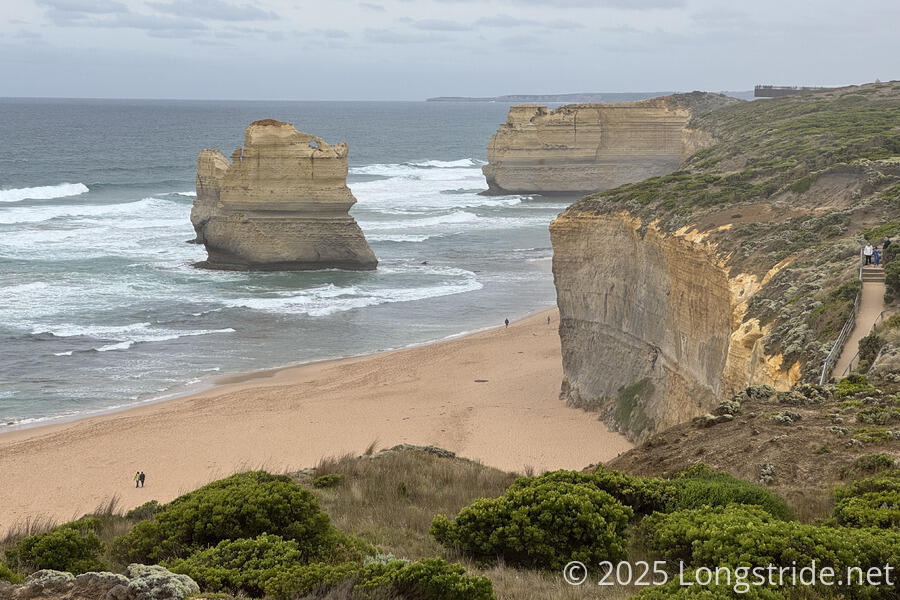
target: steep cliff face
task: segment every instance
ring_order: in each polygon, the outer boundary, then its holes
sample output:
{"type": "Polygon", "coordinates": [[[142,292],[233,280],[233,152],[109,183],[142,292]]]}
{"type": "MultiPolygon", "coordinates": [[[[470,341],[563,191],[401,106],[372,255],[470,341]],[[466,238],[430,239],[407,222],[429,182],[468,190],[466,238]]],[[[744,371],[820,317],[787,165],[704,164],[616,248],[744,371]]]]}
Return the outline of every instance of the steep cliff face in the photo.
{"type": "Polygon", "coordinates": [[[507,122],[500,127],[488,144],[488,164],[483,167],[490,193],[566,193],[599,191],[673,172],[685,156],[712,142],[712,138],[685,129],[692,113],[738,102],[734,99],[712,94],[693,93],[624,103],[566,105],[551,111],[543,106],[531,104],[512,106],[507,122]]]}
{"type": "Polygon", "coordinates": [[[637,441],[712,410],[722,401],[750,385],[766,384],[782,391],[802,380],[817,382],[823,360],[852,307],[859,243],[890,225],[900,232],[900,159],[883,155],[900,151],[900,131],[893,125],[900,116],[900,95],[889,86],[871,86],[868,97],[847,91],[725,108],[684,129],[694,138],[712,132],[720,142],[691,156],[679,172],[590,196],[574,204],[551,224],[564,372],[561,395],[571,405],[598,410],[607,422],[637,441]]]}
{"type": "Polygon", "coordinates": [[[667,234],[652,226],[643,228],[641,220],[626,213],[596,214],[569,210],[551,224],[557,299],[561,314],[560,331],[565,372],[561,392],[569,405],[600,410],[608,421],[637,440],[711,410],[720,399],[750,384],[765,383],[785,390],[797,380],[798,374],[771,368],[760,342],[759,327],[741,328],[748,292],[760,286],[754,276],[730,277],[712,245],[694,231],[667,234]]]}
{"type": "Polygon", "coordinates": [[[199,242],[205,244],[209,258],[201,266],[229,269],[292,270],[332,268],[375,269],[377,262],[360,229],[348,211],[356,201],[346,184],[348,147],[345,142],[331,146],[319,138],[298,131],[291,124],[270,120],[252,123],[245,132],[245,145],[235,150],[230,161],[218,150],[203,150],[198,157],[197,196],[190,216],[199,242]]]}

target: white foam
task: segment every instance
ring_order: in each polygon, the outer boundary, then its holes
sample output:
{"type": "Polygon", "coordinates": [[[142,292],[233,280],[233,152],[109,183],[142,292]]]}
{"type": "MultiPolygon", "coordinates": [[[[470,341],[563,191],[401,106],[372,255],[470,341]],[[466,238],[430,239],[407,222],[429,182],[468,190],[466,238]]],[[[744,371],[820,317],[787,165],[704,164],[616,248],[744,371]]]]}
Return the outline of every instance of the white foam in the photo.
{"type": "MultiPolygon", "coordinates": [[[[127,350],[136,344],[152,342],[169,341],[186,337],[200,336],[214,334],[233,333],[235,329],[229,328],[210,330],[188,330],[184,331],[162,330],[154,330],[140,326],[137,330],[146,331],[146,335],[139,335],[117,336],[129,338],[111,344],[107,344],[93,349],[98,352],[102,352],[122,350],[127,350]]],[[[71,356],[75,351],[53,353],[57,356],[71,356]]],[[[82,330],[99,330],[100,328],[86,327],[82,330]]],[[[116,336],[90,336],[94,337],[108,337],[116,340],[116,336]]],[[[126,330],[129,326],[118,329],[126,330]]]]}
{"type": "Polygon", "coordinates": [[[19,202],[25,200],[46,200],[74,196],[88,192],[89,188],[82,183],[62,183],[55,185],[6,189],[0,190],[0,202],[7,203],[19,202]]]}
{"type": "Polygon", "coordinates": [[[176,195],[187,197],[196,197],[197,193],[194,191],[187,191],[185,192],[177,192],[176,195]]]}
{"type": "Polygon", "coordinates": [[[183,204],[170,200],[149,197],[138,201],[113,204],[91,204],[79,203],[45,206],[18,206],[0,209],[0,224],[9,224],[41,222],[64,217],[97,217],[103,220],[116,217],[143,218],[149,213],[157,211],[160,217],[172,215],[189,210],[183,204]],[[161,212],[168,208],[169,213],[161,212]]]}
{"type": "Polygon", "coordinates": [[[433,267],[409,267],[400,269],[378,268],[381,275],[420,273],[424,275],[441,275],[444,279],[431,285],[422,285],[415,287],[378,287],[374,285],[363,285],[339,287],[332,284],[299,291],[280,292],[274,295],[232,299],[224,301],[228,306],[277,313],[304,314],[315,317],[325,316],[358,308],[396,302],[405,302],[475,291],[483,287],[472,272],[461,269],[433,267]]]}
{"type": "Polygon", "coordinates": [[[368,221],[358,220],[360,227],[365,231],[371,231],[426,228],[450,224],[471,223],[478,221],[480,217],[473,213],[462,211],[455,211],[451,213],[430,217],[391,221],[368,221]]]}
{"type": "Polygon", "coordinates": [[[427,235],[379,234],[366,235],[367,240],[371,242],[395,242],[402,243],[406,242],[411,243],[416,243],[423,242],[435,236],[427,235]]]}

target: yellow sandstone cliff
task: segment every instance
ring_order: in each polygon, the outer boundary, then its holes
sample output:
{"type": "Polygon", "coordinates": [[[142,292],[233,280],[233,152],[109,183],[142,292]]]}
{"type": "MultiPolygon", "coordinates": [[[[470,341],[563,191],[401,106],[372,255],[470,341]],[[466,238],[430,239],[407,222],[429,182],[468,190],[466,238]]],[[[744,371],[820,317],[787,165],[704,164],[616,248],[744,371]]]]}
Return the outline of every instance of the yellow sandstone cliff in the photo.
{"type": "Polygon", "coordinates": [[[218,150],[203,149],[198,158],[197,195],[191,214],[191,220],[197,234],[197,242],[205,244],[209,258],[200,266],[231,269],[287,270],[338,268],[360,270],[375,269],[377,261],[360,228],[348,212],[356,201],[346,184],[348,147],[345,142],[332,146],[320,138],[298,131],[292,124],[269,120],[253,122],[245,131],[245,144],[234,151],[230,161],[218,150]]]}
{"type": "Polygon", "coordinates": [[[800,378],[798,366],[782,364],[780,357],[766,356],[761,341],[765,333],[754,319],[744,321],[748,302],[755,292],[786,264],[779,264],[762,277],[731,271],[713,243],[693,229],[665,233],[626,212],[598,214],[570,209],[553,221],[550,228],[554,251],[553,266],[559,309],[564,372],[561,395],[570,405],[599,410],[609,423],[638,440],[712,410],[722,397],[728,397],[749,385],[768,384],[783,391],[800,378]]]}
{"type": "Polygon", "coordinates": [[[482,168],[491,194],[534,193],[554,194],[599,191],[673,172],[683,159],[713,141],[711,136],[687,128],[688,122],[695,112],[735,103],[734,99],[719,95],[696,92],[630,102],[577,104],[565,105],[553,110],[532,103],[510,107],[507,120],[490,139],[487,150],[489,163],[482,168]]]}

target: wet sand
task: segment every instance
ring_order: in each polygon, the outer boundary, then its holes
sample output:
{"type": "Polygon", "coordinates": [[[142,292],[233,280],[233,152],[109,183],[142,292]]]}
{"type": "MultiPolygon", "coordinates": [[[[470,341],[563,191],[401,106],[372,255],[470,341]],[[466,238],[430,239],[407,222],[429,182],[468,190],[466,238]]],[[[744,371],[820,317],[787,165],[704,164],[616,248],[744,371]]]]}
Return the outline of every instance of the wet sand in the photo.
{"type": "Polygon", "coordinates": [[[209,481],[252,467],[280,472],[314,466],[321,457],[362,452],[374,441],[380,449],[403,443],[435,445],[504,470],[578,468],[614,457],[632,446],[623,436],[611,432],[592,414],[566,407],[558,398],[562,369],[556,310],[541,313],[499,328],[425,346],[225,378],[214,388],[189,396],[66,423],[0,434],[0,532],[23,519],[45,516],[64,521],[82,515],[113,496],[119,496],[122,508],[130,508],[152,499],[166,502],[209,481]],[[146,487],[135,490],[133,479],[136,470],[147,473],[146,487]]]}

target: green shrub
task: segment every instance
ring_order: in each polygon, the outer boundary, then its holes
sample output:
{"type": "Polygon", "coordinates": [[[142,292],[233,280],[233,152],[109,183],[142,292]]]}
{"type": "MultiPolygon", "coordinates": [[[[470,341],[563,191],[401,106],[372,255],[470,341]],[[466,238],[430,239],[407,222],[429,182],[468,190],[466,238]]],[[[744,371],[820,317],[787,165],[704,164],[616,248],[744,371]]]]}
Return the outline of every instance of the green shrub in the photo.
{"type": "Polygon", "coordinates": [[[437,541],[446,547],[458,549],[479,560],[490,561],[501,557],[509,565],[548,569],[559,569],[573,559],[592,565],[603,560],[616,560],[625,556],[625,530],[634,513],[631,508],[623,505],[609,494],[591,486],[560,481],[546,481],[538,484],[512,486],[499,498],[478,500],[461,510],[453,522],[443,515],[436,515],[430,530],[437,541]]]}
{"type": "Polygon", "coordinates": [[[792,514],[785,500],[759,485],[736,478],[727,473],[716,471],[701,462],[678,474],[671,480],[675,490],[675,500],[671,510],[680,510],[696,508],[703,506],[725,506],[731,503],[760,506],[773,516],[784,519],[790,519],[792,514]]]}
{"type": "Polygon", "coordinates": [[[811,176],[805,176],[796,180],[790,185],[790,189],[794,192],[798,194],[803,194],[809,190],[811,186],[812,180],[811,176]]]}
{"type": "Polygon", "coordinates": [[[881,443],[891,441],[892,437],[886,429],[878,427],[865,427],[854,430],[853,439],[857,440],[865,444],[874,443],[881,443]]]}
{"type": "Polygon", "coordinates": [[[884,266],[885,284],[885,294],[884,299],[887,304],[900,296],[900,261],[892,260],[884,266]]]}
{"type": "MultiPolygon", "coordinates": [[[[804,567],[816,562],[817,568],[829,567],[846,574],[849,567],[857,567],[864,570],[889,564],[896,565],[900,559],[900,532],[879,530],[816,526],[775,519],[757,507],[733,506],[723,508],[689,510],[649,516],[640,525],[640,539],[651,553],[671,563],[680,559],[693,568],[722,566],[737,567],[804,567]]],[[[896,598],[897,589],[893,587],[872,588],[844,587],[851,598],[896,598]]]]}
{"type": "Polygon", "coordinates": [[[404,598],[412,598],[420,600],[493,600],[494,596],[491,581],[485,577],[467,575],[464,568],[457,564],[449,564],[437,557],[412,563],[397,561],[386,563],[373,562],[363,566],[353,563],[334,566],[321,564],[297,566],[279,572],[266,582],[265,593],[276,600],[290,600],[317,591],[323,591],[342,584],[349,584],[358,589],[367,590],[383,589],[404,598]]]}
{"type": "MultiPolygon", "coordinates": [[[[885,342],[883,338],[879,337],[876,333],[872,333],[862,338],[861,338],[858,344],[858,348],[860,363],[862,363],[864,361],[870,365],[874,362],[885,342]]],[[[858,371],[865,372],[861,364],[858,371]]]]}
{"type": "Polygon", "coordinates": [[[125,515],[126,519],[139,520],[152,519],[161,509],[162,507],[157,500],[151,500],[129,511],[125,515]]]}
{"type": "Polygon", "coordinates": [[[900,422],[900,409],[892,406],[869,406],[860,410],[857,414],[857,421],[861,423],[879,425],[884,425],[897,422],[900,422]]]}
{"type": "Polygon", "coordinates": [[[216,481],[178,498],[161,508],[152,520],[141,521],[128,533],[115,541],[114,553],[123,562],[154,562],[186,556],[197,550],[231,539],[252,538],[265,533],[296,541],[300,551],[307,561],[327,556],[339,548],[341,537],[312,494],[284,476],[277,476],[258,471],[238,474],[216,481]]]}
{"type": "Polygon", "coordinates": [[[314,488],[327,488],[334,487],[344,482],[344,476],[340,474],[326,474],[314,478],[312,484],[314,488]]]}
{"type": "Polygon", "coordinates": [[[650,516],[641,521],[636,528],[636,538],[643,547],[654,555],[673,561],[681,560],[690,561],[693,551],[693,543],[695,539],[703,539],[717,532],[743,528],[749,525],[780,521],[760,507],[732,504],[732,505],[679,511],[667,514],[659,513],[650,516]]]}
{"type": "Polygon", "coordinates": [[[839,400],[846,397],[862,392],[872,391],[874,388],[870,387],[867,379],[864,375],[856,374],[852,374],[837,383],[835,387],[835,398],[839,400]]]}
{"type": "MultiPolygon", "coordinates": [[[[701,587],[683,585],[680,579],[673,578],[668,584],[646,588],[630,598],[630,600],[754,600],[789,600],[789,593],[785,591],[756,586],[752,578],[748,584],[745,578],[734,575],[730,585],[726,583],[723,575],[719,585],[714,584],[701,587]]],[[[684,576],[684,582],[696,582],[699,578],[694,572],[687,572],[684,576]]]]}
{"type": "Polygon", "coordinates": [[[521,477],[514,482],[510,489],[520,489],[558,482],[579,485],[587,485],[609,494],[624,505],[631,507],[636,515],[645,515],[653,512],[669,510],[674,498],[674,492],[670,484],[665,479],[632,476],[620,471],[607,470],[600,465],[593,474],[564,470],[550,472],[537,477],[521,477]]]}
{"type": "Polygon", "coordinates": [[[305,564],[305,558],[296,541],[284,539],[278,536],[264,534],[255,538],[222,541],[215,546],[195,553],[184,559],[177,559],[167,564],[168,568],[174,572],[188,575],[195,580],[204,592],[241,592],[252,597],[262,597],[264,590],[264,583],[279,571],[298,564],[305,564]]]}
{"type": "Polygon", "coordinates": [[[20,575],[14,572],[8,567],[0,562],[0,582],[4,581],[10,583],[17,584],[21,584],[24,578],[20,575]]]}
{"type": "Polygon", "coordinates": [[[86,517],[76,521],[64,524],[46,532],[29,536],[19,541],[14,548],[6,550],[6,562],[19,572],[31,572],[43,569],[52,569],[80,574],[89,571],[100,571],[108,568],[101,557],[107,549],[97,534],[99,520],[94,517],[86,517]]]}
{"type": "MultiPolygon", "coordinates": [[[[835,507],[833,514],[839,524],[854,527],[900,528],[900,475],[894,473],[877,477],[859,480],[847,486],[837,488],[834,492],[835,507]]],[[[887,456],[885,455],[868,455],[872,456],[887,456]]],[[[894,459],[887,457],[892,463],[894,459]]]]}

